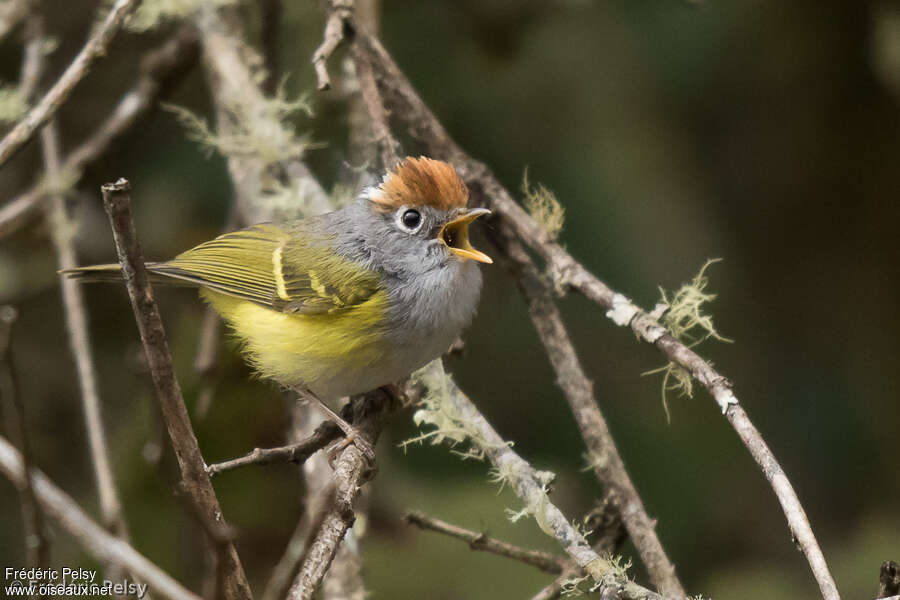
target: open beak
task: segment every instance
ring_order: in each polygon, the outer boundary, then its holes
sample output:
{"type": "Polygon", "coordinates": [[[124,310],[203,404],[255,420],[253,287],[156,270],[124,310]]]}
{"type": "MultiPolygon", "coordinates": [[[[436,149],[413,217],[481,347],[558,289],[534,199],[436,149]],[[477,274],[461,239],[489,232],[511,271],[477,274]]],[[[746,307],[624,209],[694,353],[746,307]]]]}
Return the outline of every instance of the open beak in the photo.
{"type": "Polygon", "coordinates": [[[484,215],[490,214],[490,210],[483,208],[474,208],[467,211],[443,226],[437,238],[447,246],[450,252],[463,259],[469,259],[488,264],[493,262],[491,258],[482,252],[472,247],[469,241],[469,225],[478,218],[484,215]]]}

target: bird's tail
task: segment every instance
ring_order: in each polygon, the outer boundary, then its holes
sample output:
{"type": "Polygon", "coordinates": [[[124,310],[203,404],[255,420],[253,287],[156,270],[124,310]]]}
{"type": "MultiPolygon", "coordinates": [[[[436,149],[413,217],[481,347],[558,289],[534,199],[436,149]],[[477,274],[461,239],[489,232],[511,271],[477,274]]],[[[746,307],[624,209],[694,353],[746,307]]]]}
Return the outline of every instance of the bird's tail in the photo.
{"type": "MultiPolygon", "coordinates": [[[[123,276],[121,266],[117,263],[112,263],[61,270],[60,273],[65,275],[70,279],[85,283],[102,282],[123,282],[123,276]]],[[[189,282],[173,278],[157,270],[166,263],[151,262],[145,263],[151,283],[171,285],[190,285],[189,282]]]]}

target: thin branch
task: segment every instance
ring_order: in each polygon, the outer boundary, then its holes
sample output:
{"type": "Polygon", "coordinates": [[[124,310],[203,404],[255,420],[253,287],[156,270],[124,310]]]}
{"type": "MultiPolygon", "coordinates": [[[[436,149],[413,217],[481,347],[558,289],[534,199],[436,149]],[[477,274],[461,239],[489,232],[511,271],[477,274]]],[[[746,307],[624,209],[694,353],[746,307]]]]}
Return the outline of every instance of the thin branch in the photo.
{"type": "MultiPolygon", "coordinates": [[[[627,472],[594,396],[592,384],[585,375],[549,289],[544,283],[530,257],[501,220],[500,235],[493,239],[510,259],[509,265],[515,267],[520,289],[528,301],[531,317],[548,354],[560,385],[576,419],[583,438],[595,460],[597,477],[616,492],[615,500],[622,513],[623,519],[653,582],[663,594],[684,598],[685,592],[655,532],[653,520],[649,516],[627,472]]],[[[413,134],[426,143],[432,156],[452,159],[475,196],[490,204],[494,196],[483,186],[485,167],[467,157],[446,132],[406,79],[378,41],[361,30],[357,32],[357,43],[368,55],[380,84],[393,100],[393,108],[410,127],[413,134]]]]}
{"type": "MultiPolygon", "coordinates": [[[[210,523],[210,527],[218,527],[224,520],[190,421],[179,386],[174,374],[165,333],[148,278],[140,245],[131,215],[130,186],[127,180],[121,179],[116,182],[102,186],[105,207],[109,216],[123,273],[158,399],[169,436],[180,470],[182,488],[197,506],[198,510],[210,523]]],[[[224,564],[224,597],[230,600],[244,599],[253,597],[233,543],[229,542],[224,564]]]]}
{"type": "Polygon", "coordinates": [[[266,465],[274,463],[287,462],[302,464],[315,453],[343,435],[339,427],[331,421],[325,421],[307,438],[299,442],[280,447],[270,448],[256,448],[245,456],[238,458],[213,464],[207,467],[207,471],[211,477],[237,468],[253,465],[266,465]]]}
{"type": "Polygon", "coordinates": [[[432,156],[451,160],[474,192],[485,204],[496,211],[515,231],[517,235],[544,259],[556,288],[577,290],[607,310],[606,316],[618,325],[628,325],[644,340],[654,345],[672,361],[688,370],[711,394],[768,479],[784,511],[792,536],[800,545],[825,600],[837,600],[839,595],[822,553],[797,495],[774,456],[738,402],[730,381],[710,366],[708,362],[674,338],[650,315],[636,306],[625,296],[616,292],[588,271],[556,242],[518,205],[485,165],[469,157],[449,136],[399,70],[377,40],[357,31],[357,36],[364,41],[383,94],[390,97],[390,106],[397,116],[405,121],[411,134],[424,143],[432,156]]]}
{"type": "Polygon", "coordinates": [[[49,120],[66,101],[76,85],[86,76],[95,62],[106,53],[111,41],[126,19],[140,4],[140,0],[117,0],[100,26],[95,29],[85,45],[63,74],[36,106],[34,106],[4,138],[0,143],[0,166],[2,166],[28,142],[36,131],[49,120]]]}
{"type": "MultiPolygon", "coordinates": [[[[198,46],[196,34],[193,28],[184,27],[163,45],[147,54],[142,63],[139,78],[135,84],[121,99],[106,121],[86,140],[67,156],[59,170],[69,177],[79,178],[82,170],[101,156],[117,138],[130,129],[155,106],[157,99],[179,81],[196,61],[198,46]]],[[[11,234],[29,222],[31,218],[39,214],[41,206],[58,183],[50,182],[41,182],[0,208],[0,238],[11,234]]]]}
{"type": "MultiPolygon", "coordinates": [[[[61,274],[59,278],[71,352],[76,367],[89,448],[100,504],[102,521],[108,530],[127,539],[127,530],[111,467],[101,411],[93,352],[89,339],[87,313],[80,284],[61,274]]],[[[76,253],[72,237],[74,233],[74,224],[68,216],[63,195],[52,195],[48,206],[47,215],[59,270],[74,269],[77,265],[76,253]]],[[[41,142],[47,176],[52,179],[59,176],[59,144],[55,122],[50,120],[41,131],[41,142]]]]}
{"type": "MultiPolygon", "coordinates": [[[[12,329],[19,314],[13,306],[0,306],[0,398],[3,402],[3,409],[8,435],[18,448],[25,469],[31,471],[31,451],[25,419],[24,406],[19,396],[11,356],[12,329]]],[[[19,493],[26,555],[28,565],[34,567],[46,567],[49,563],[49,543],[45,534],[44,518],[35,495],[32,479],[24,477],[15,483],[19,493]]]]}
{"type": "Polygon", "coordinates": [[[347,32],[353,13],[353,0],[327,0],[328,5],[327,18],[323,36],[323,41],[313,54],[312,60],[318,83],[318,90],[323,91],[331,89],[331,83],[327,67],[327,62],[335,50],[346,38],[347,32]]]}
{"type": "Polygon", "coordinates": [[[590,464],[599,480],[612,492],[611,498],[618,510],[628,533],[642,559],[653,582],[663,594],[684,598],[686,594],[655,531],[655,522],[647,513],[639,494],[627,471],[594,395],[593,384],[586,376],[553,297],[552,292],[519,242],[509,235],[502,236],[506,229],[502,226],[493,232],[491,239],[506,255],[509,269],[516,275],[519,288],[527,303],[530,316],[556,375],[556,379],[570,406],[589,452],[590,464]]]}
{"type": "Polygon", "coordinates": [[[422,529],[438,532],[468,542],[472,550],[483,551],[495,554],[518,561],[537,568],[547,573],[559,575],[571,564],[568,560],[546,552],[524,548],[489,536],[482,532],[478,532],[454,525],[438,519],[430,517],[420,512],[410,512],[403,517],[406,522],[422,529]]]}
{"type": "Polygon", "coordinates": [[[352,49],[362,97],[369,116],[375,144],[379,151],[382,165],[385,170],[391,170],[399,163],[398,151],[399,145],[391,133],[388,122],[388,115],[386,110],[367,56],[360,48],[358,44],[354,43],[352,49]]]}
{"type": "MultiPolygon", "coordinates": [[[[368,460],[355,444],[348,444],[334,461],[334,470],[331,480],[334,487],[334,498],[307,548],[305,559],[288,594],[289,600],[311,600],[330,566],[339,546],[355,519],[354,504],[362,485],[375,475],[369,471],[368,460]]],[[[352,423],[362,437],[374,447],[379,435],[398,402],[382,388],[351,399],[352,423]]]]}
{"type": "Polygon", "coordinates": [[[590,547],[582,534],[572,525],[559,508],[552,503],[547,492],[548,474],[539,472],[516,453],[450,378],[445,376],[438,360],[427,369],[435,369],[419,379],[423,382],[439,380],[443,389],[441,395],[442,403],[449,403],[449,414],[464,427],[463,434],[473,441],[477,440],[477,450],[484,453],[502,479],[526,505],[524,511],[533,516],[543,532],[556,540],[573,562],[593,579],[595,589],[615,588],[627,599],[659,600],[665,597],[619,576],[616,567],[590,547]]]}
{"type": "Polygon", "coordinates": [[[324,474],[323,470],[316,469],[314,473],[317,479],[325,479],[321,485],[315,486],[307,483],[306,497],[303,513],[281,557],[273,569],[262,596],[262,600],[284,600],[305,558],[309,548],[327,513],[334,497],[334,487],[330,480],[330,475],[324,478],[318,477],[324,474]]]}
{"type": "MultiPolygon", "coordinates": [[[[57,487],[40,471],[34,469],[30,471],[36,497],[42,509],[81,544],[87,552],[101,562],[116,564],[140,576],[159,597],[169,600],[201,600],[198,596],[189,591],[124,541],[113,536],[84,513],[74,500],[57,487]]],[[[21,455],[6,439],[0,437],[0,471],[17,486],[23,485],[27,479],[21,455]]]]}

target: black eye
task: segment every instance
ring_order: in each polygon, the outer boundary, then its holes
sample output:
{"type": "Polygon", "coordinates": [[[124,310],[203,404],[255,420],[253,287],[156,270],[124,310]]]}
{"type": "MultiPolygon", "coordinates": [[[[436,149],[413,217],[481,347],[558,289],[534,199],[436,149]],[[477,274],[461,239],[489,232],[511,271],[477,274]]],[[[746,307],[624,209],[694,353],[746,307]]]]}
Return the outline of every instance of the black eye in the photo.
{"type": "Polygon", "coordinates": [[[410,230],[417,228],[421,222],[421,214],[416,210],[412,209],[408,209],[402,214],[401,221],[404,227],[410,230]]]}

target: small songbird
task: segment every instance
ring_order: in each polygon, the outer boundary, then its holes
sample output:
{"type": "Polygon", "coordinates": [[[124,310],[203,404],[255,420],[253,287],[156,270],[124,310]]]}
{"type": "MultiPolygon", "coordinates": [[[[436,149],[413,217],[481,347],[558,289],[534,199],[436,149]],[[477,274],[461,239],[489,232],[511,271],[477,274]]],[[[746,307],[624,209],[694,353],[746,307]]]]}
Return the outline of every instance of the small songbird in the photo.
{"type": "MultiPolygon", "coordinates": [[[[146,263],[152,280],[197,286],[205,299],[234,330],[250,363],[260,375],[326,402],[395,382],[444,353],[475,315],[482,281],[477,262],[492,263],[490,258],[470,245],[468,226],[489,210],[467,207],[468,190],[450,163],[422,157],[405,159],[376,186],[365,190],[355,202],[328,214],[276,224],[266,223],[227,233],[187,251],[166,262],[146,263]]],[[[68,270],[68,276],[88,281],[121,279],[120,266],[114,263],[68,270]]]]}

